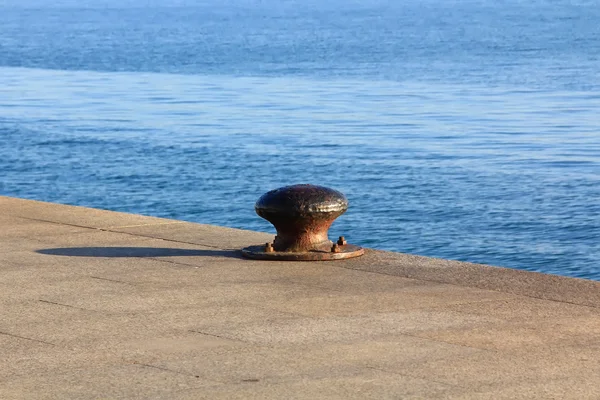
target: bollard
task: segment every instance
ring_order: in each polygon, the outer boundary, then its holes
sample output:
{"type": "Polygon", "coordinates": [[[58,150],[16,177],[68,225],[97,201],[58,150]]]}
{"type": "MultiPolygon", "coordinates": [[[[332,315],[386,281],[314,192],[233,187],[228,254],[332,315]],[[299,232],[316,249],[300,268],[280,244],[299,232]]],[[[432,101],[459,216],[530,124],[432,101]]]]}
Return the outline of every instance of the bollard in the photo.
{"type": "Polygon", "coordinates": [[[333,221],[348,209],[348,199],[338,191],[325,187],[307,184],[300,184],[272,190],[261,196],[255,205],[255,210],[258,215],[273,224],[277,231],[275,240],[262,246],[252,246],[242,249],[243,256],[256,259],[300,261],[317,261],[341,259],[356,257],[364,254],[364,250],[357,246],[348,244],[342,235],[335,244],[328,239],[328,231],[333,221]]]}

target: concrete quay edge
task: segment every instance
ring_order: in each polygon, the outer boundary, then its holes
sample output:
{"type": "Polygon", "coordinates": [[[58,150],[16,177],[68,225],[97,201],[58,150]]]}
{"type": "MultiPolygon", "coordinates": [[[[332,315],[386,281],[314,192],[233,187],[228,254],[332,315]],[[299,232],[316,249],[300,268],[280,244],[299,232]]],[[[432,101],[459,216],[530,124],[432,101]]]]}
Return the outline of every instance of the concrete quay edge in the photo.
{"type": "MultiPolygon", "coordinates": [[[[371,249],[367,249],[367,256],[343,261],[342,267],[382,274],[497,291],[531,297],[594,307],[600,307],[600,282],[591,280],[556,275],[460,261],[442,259],[410,254],[371,249]]],[[[217,236],[225,232],[241,235],[248,234],[249,240],[243,246],[262,243],[263,239],[271,239],[272,235],[266,233],[145,216],[141,215],[31,200],[0,196],[0,210],[3,204],[8,203],[11,215],[28,219],[107,231],[122,232],[128,228],[147,225],[192,224],[207,230],[216,230],[217,236]],[[33,211],[50,207],[61,211],[57,214],[49,215],[33,211]],[[119,220],[135,221],[126,225],[121,225],[119,220]],[[93,217],[79,218],[87,213],[94,213],[93,217]],[[251,235],[256,235],[256,239],[252,240],[251,235]],[[110,215],[110,219],[105,218],[110,215]]],[[[219,243],[199,237],[186,243],[213,246],[219,243]]],[[[137,232],[136,235],[156,238],[167,239],[165,235],[155,232],[137,232]]]]}

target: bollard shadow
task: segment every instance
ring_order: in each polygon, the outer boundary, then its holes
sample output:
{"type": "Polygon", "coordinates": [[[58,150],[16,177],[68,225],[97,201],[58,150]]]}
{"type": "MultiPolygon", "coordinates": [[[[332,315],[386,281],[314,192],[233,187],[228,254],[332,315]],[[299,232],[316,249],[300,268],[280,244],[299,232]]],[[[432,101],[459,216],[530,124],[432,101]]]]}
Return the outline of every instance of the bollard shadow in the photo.
{"type": "Polygon", "coordinates": [[[144,247],[73,247],[69,248],[54,248],[37,250],[36,252],[41,254],[48,255],[76,257],[89,257],[128,258],[136,257],[140,258],[149,257],[180,257],[184,256],[193,257],[221,257],[241,259],[242,257],[241,252],[234,250],[210,250],[188,249],[166,248],[144,247]]]}

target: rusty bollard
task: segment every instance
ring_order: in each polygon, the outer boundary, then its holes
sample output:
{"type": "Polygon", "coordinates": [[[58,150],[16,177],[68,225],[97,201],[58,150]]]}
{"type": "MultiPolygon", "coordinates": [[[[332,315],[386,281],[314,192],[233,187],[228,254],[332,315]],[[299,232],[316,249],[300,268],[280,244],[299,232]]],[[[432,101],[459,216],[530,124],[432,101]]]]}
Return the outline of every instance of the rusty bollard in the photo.
{"type": "Polygon", "coordinates": [[[355,257],[364,254],[364,250],[360,247],[348,244],[342,235],[335,244],[328,239],[328,231],[333,221],[348,209],[348,200],[343,194],[335,190],[325,187],[307,184],[283,187],[269,192],[260,197],[255,206],[256,213],[273,224],[277,230],[277,234],[273,243],[267,243],[262,246],[251,246],[242,250],[244,256],[257,259],[304,261],[334,260],[355,257]]]}

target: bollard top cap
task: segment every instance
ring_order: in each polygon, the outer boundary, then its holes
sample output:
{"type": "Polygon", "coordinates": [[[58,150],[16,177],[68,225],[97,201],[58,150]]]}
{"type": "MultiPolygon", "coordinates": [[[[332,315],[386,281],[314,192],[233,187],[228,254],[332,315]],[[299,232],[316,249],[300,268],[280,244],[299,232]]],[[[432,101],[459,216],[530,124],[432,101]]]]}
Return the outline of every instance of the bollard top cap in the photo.
{"type": "Polygon", "coordinates": [[[340,215],[346,211],[348,207],[348,201],[344,194],[336,190],[322,186],[307,184],[297,184],[283,187],[270,191],[261,196],[255,205],[255,209],[258,215],[262,216],[266,213],[273,214],[287,214],[291,215],[308,214],[318,214],[323,213],[340,215]]]}

